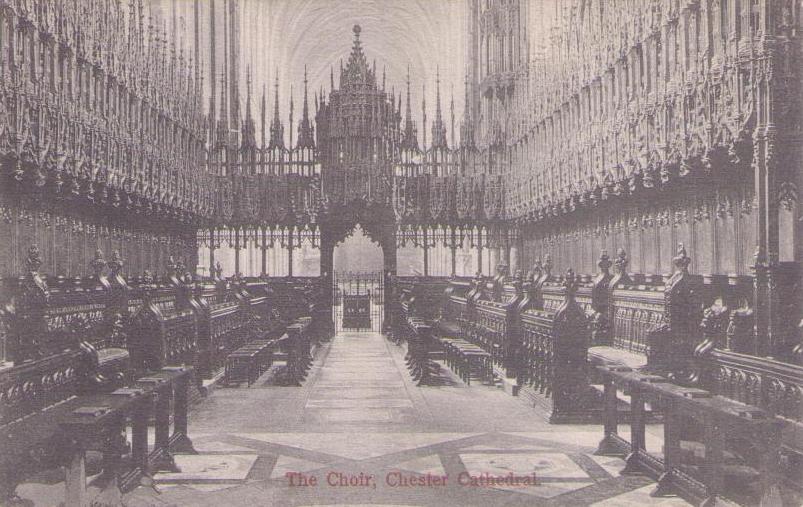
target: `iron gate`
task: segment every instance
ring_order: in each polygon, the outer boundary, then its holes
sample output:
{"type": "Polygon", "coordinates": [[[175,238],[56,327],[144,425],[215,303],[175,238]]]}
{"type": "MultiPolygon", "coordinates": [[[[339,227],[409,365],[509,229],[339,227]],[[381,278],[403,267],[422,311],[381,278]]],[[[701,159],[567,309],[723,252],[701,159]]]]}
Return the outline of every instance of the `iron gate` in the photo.
{"type": "Polygon", "coordinates": [[[384,316],[384,280],[382,271],[374,272],[335,272],[333,278],[333,320],[335,324],[336,332],[346,331],[353,332],[357,331],[366,332],[381,332],[384,316]]]}

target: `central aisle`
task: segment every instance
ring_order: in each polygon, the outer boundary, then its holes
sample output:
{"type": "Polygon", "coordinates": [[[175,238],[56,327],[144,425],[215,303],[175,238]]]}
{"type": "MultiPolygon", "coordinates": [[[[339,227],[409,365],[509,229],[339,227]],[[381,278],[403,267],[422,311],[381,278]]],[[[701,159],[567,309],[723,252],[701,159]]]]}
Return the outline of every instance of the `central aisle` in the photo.
{"type": "Polygon", "coordinates": [[[598,426],[548,426],[534,409],[490,386],[466,386],[452,376],[444,387],[415,387],[404,365],[404,350],[375,333],[342,333],[321,347],[303,388],[256,385],[250,388],[218,389],[212,392],[190,416],[190,435],[200,454],[175,456],[183,473],[159,473],[155,478],[161,494],[142,486],[125,497],[128,506],[157,505],[228,506],[375,505],[480,506],[505,505],[686,505],[678,499],[658,500],[647,497],[653,483],[643,477],[619,477],[622,459],[592,456],[602,431],[598,426]],[[499,484],[491,487],[471,483],[471,477],[512,475],[519,477],[536,475],[537,486],[499,484]]]}
{"type": "Polygon", "coordinates": [[[343,429],[355,426],[369,426],[381,423],[387,430],[389,425],[404,427],[414,423],[416,418],[413,402],[405,385],[402,373],[393,359],[388,348],[388,342],[379,333],[342,333],[335,338],[313,384],[305,405],[305,419],[308,424],[314,422],[326,425],[336,425],[343,429]]]}

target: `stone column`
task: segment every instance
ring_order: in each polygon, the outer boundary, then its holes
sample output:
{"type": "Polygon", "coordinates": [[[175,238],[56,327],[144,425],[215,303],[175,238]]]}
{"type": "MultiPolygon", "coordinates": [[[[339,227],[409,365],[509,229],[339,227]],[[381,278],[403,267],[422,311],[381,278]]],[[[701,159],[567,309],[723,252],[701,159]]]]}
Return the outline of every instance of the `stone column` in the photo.
{"type": "Polygon", "coordinates": [[[236,226],[235,231],[235,239],[234,252],[235,254],[234,275],[237,276],[240,274],[240,228],[236,226]]]}
{"type": "Polygon", "coordinates": [[[261,253],[261,275],[266,277],[267,273],[267,230],[264,226],[261,231],[262,232],[261,253]]]}
{"type": "Polygon", "coordinates": [[[209,273],[211,278],[214,278],[215,268],[215,254],[214,254],[216,247],[215,241],[216,239],[215,228],[210,229],[209,246],[209,273]]]}
{"type": "Polygon", "coordinates": [[[395,282],[397,274],[396,224],[392,223],[385,226],[382,234],[383,238],[382,244],[383,256],[384,288],[384,320],[382,328],[383,332],[388,333],[392,332],[394,320],[393,310],[395,302],[395,282]]]}

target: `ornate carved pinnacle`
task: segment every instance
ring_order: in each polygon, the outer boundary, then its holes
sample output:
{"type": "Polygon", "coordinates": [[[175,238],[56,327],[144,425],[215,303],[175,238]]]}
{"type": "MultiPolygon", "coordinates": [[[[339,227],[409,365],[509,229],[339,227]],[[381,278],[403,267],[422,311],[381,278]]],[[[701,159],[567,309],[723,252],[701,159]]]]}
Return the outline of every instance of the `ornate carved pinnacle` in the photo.
{"type": "Polygon", "coordinates": [[[627,267],[629,263],[626,252],[622,247],[617,250],[617,255],[614,264],[616,273],[623,275],[627,273],[627,267]]]}
{"type": "Polygon", "coordinates": [[[153,277],[151,272],[150,271],[146,269],[143,274],[143,282],[146,284],[151,284],[153,281],[153,277]]]}
{"type": "Polygon", "coordinates": [[[96,276],[101,276],[107,264],[104,258],[104,255],[102,250],[98,248],[95,252],[93,260],[90,262],[90,266],[94,272],[96,276]]]}
{"type": "Polygon", "coordinates": [[[610,268],[613,264],[608,255],[607,250],[603,249],[598,262],[597,265],[602,273],[607,275],[610,268]]]}
{"type": "Polygon", "coordinates": [[[533,266],[531,271],[532,275],[530,278],[532,281],[536,281],[541,276],[542,272],[542,267],[541,260],[537,258],[534,262],[533,266]]]}
{"type": "Polygon", "coordinates": [[[124,264],[124,260],[121,256],[118,250],[114,250],[112,254],[112,259],[108,262],[108,266],[113,276],[117,276],[121,271],[124,264]]]}
{"type": "Polygon", "coordinates": [[[544,260],[543,265],[543,271],[548,275],[550,275],[553,264],[552,265],[551,255],[547,254],[544,260]]]}
{"type": "Polygon", "coordinates": [[[691,261],[691,258],[687,256],[687,252],[683,243],[678,243],[677,255],[673,259],[673,264],[681,271],[685,273],[688,272],[688,267],[691,261]]]}
{"type": "Polygon", "coordinates": [[[215,264],[213,271],[213,277],[216,278],[221,278],[222,274],[222,268],[219,261],[215,264]]]}
{"type": "Polygon", "coordinates": [[[573,299],[576,292],[578,288],[578,281],[573,269],[569,268],[566,272],[563,283],[566,293],[567,299],[573,299]]]}
{"type": "Polygon", "coordinates": [[[26,259],[26,266],[29,272],[33,273],[37,273],[42,264],[40,253],[38,246],[34,244],[30,247],[29,247],[26,259]]]}

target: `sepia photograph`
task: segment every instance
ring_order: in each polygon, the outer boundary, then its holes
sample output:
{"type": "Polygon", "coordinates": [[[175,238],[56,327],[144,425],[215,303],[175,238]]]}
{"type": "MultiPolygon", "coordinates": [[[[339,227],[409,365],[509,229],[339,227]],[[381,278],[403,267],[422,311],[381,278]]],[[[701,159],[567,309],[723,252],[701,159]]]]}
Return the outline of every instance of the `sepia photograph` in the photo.
{"type": "Polygon", "coordinates": [[[803,120],[803,0],[0,0],[0,507],[531,507],[803,507],[803,120]]]}

